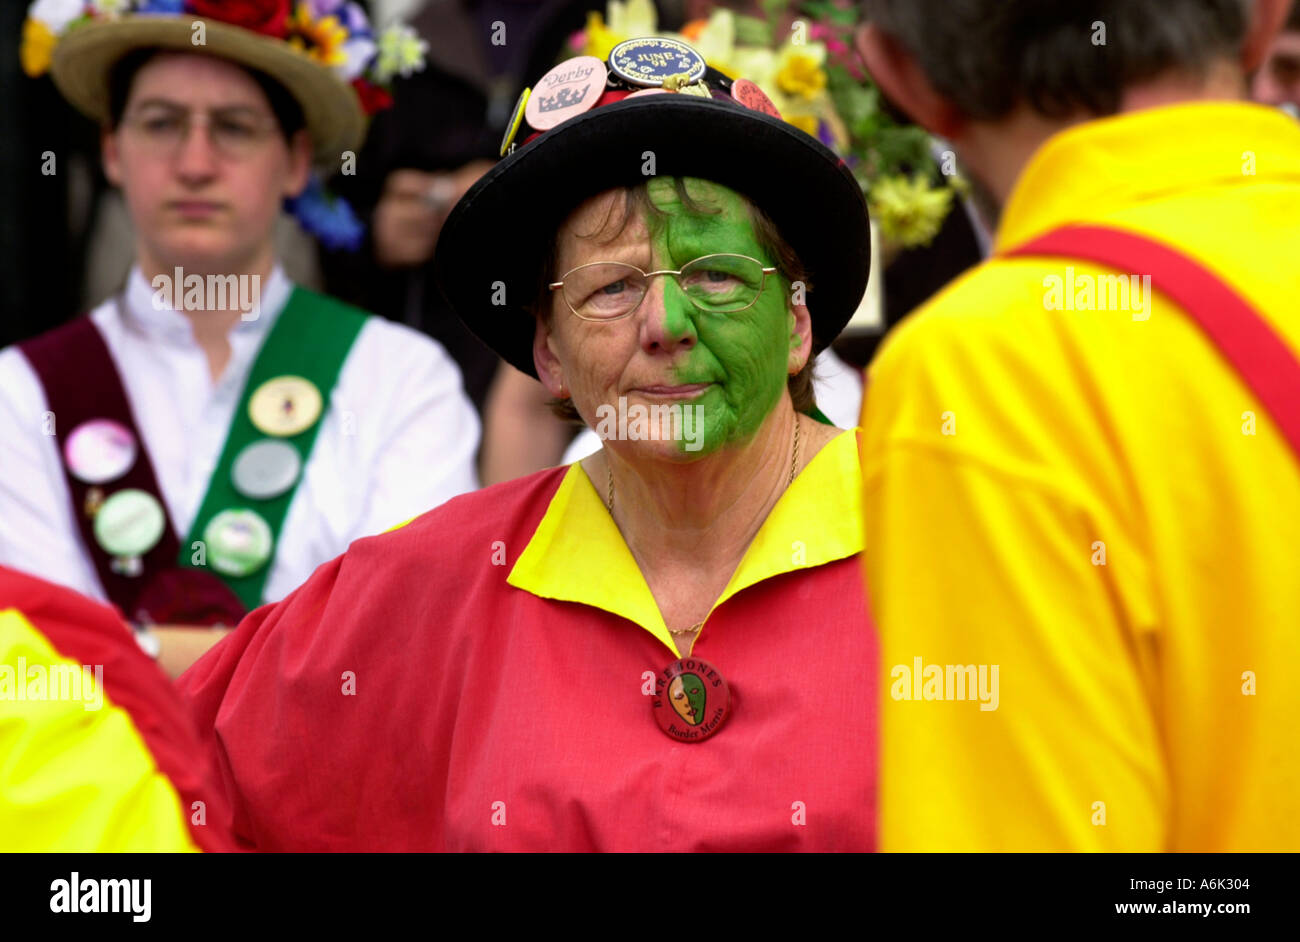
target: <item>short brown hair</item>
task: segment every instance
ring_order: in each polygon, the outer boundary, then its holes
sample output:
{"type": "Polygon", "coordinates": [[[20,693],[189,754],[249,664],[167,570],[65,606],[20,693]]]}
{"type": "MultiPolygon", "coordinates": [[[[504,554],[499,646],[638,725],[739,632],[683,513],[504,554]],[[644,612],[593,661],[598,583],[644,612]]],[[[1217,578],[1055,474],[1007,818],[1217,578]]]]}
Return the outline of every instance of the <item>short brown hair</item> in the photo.
{"type": "MultiPolygon", "coordinates": [[[[742,196],[749,213],[757,241],[773,261],[786,291],[795,282],[802,282],[807,292],[812,290],[810,275],[794,250],[780,235],[774,223],[760,208],[742,196]]],[[[594,231],[582,234],[582,238],[595,238],[608,231],[599,241],[605,243],[618,239],[635,215],[663,214],[649,199],[647,182],[623,188],[622,213],[616,221],[614,209],[619,201],[612,201],[608,215],[594,231]]],[[[534,316],[549,324],[552,310],[552,293],[547,287],[555,278],[558,261],[558,231],[552,237],[542,270],[535,302],[531,307],[534,316]]],[[[809,413],[816,407],[813,379],[814,357],[810,357],[801,370],[788,378],[788,388],[796,412],[809,413]]],[[[686,190],[683,178],[675,177],[674,182],[677,198],[690,213],[700,214],[718,212],[693,199],[686,190]]],[[[583,420],[569,398],[553,398],[547,402],[553,413],[563,420],[580,424],[583,420]]]]}

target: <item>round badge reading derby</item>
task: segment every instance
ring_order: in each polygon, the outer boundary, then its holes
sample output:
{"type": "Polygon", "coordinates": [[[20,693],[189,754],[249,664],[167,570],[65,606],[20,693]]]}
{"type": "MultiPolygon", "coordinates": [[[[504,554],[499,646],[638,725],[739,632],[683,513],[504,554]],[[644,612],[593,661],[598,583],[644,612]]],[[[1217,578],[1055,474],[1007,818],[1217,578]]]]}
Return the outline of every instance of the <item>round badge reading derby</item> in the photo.
{"type": "Polygon", "coordinates": [[[166,526],[165,512],[157,499],[147,492],[137,489],[127,489],[117,492],[106,499],[95,516],[93,528],[96,541],[107,553],[120,557],[142,556],[159,543],[166,526]]]}
{"type": "Polygon", "coordinates": [[[549,130],[566,120],[591,109],[603,92],[608,74],[604,62],[592,56],[579,56],[564,61],[550,70],[536,85],[525,105],[525,115],[530,126],[539,131],[549,130]]]}
{"type": "Polygon", "coordinates": [[[685,74],[684,84],[695,83],[705,74],[706,65],[704,60],[694,49],[680,41],[663,38],[638,38],[624,41],[615,46],[609,56],[610,69],[620,78],[631,84],[648,87],[661,86],[667,77],[685,74]]]}
{"type": "Polygon", "coordinates": [[[321,394],[314,384],[302,377],[286,375],[267,380],[254,391],[249,401],[249,414],[252,422],[257,429],[265,434],[280,437],[286,437],[298,434],[311,427],[320,417],[323,404],[321,394]]]}
{"type": "Polygon", "coordinates": [[[109,419],[93,419],[78,425],[69,435],[64,444],[64,456],[71,473],[83,482],[95,484],[113,481],[125,474],[134,463],[137,455],[136,439],[129,429],[117,422],[109,419]]]}
{"type": "Polygon", "coordinates": [[[263,439],[249,444],[240,451],[233,464],[231,475],[233,486],[243,495],[250,498],[268,500],[281,495],[291,489],[301,473],[302,461],[298,450],[288,443],[277,439],[263,439]]]}
{"type": "Polygon", "coordinates": [[[257,512],[247,509],[227,509],[215,515],[204,529],[203,538],[211,566],[223,574],[235,577],[247,576],[262,567],[270,559],[273,543],[272,534],[268,523],[257,512]]]}
{"type": "Polygon", "coordinates": [[[725,722],[730,710],[730,691],[725,679],[711,664],[699,658],[689,657],[675,662],[663,670],[656,679],[655,692],[651,699],[654,717],[661,730],[673,739],[690,743],[699,742],[715,734],[725,722]]]}
{"type": "Polygon", "coordinates": [[[505,131],[500,150],[500,157],[506,156],[523,120],[525,109],[532,90],[525,86],[519,97],[505,131]]]}

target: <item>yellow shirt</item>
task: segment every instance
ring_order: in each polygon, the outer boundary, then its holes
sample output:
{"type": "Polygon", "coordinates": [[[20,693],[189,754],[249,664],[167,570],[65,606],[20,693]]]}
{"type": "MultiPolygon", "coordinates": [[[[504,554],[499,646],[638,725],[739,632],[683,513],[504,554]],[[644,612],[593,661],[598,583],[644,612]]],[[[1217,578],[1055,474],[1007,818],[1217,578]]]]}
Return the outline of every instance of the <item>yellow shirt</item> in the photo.
{"type": "MultiPolygon", "coordinates": [[[[990,261],[965,274],[897,328],[870,369],[862,423],[866,578],[883,645],[881,849],[1216,851],[1300,848],[1300,465],[1255,397],[1187,315],[1157,293],[1127,310],[1049,310],[1052,281],[1114,274],[1089,263],[1026,257],[990,261]],[[963,698],[949,665],[984,666],[991,696],[963,698]]],[[[1221,102],[1177,105],[1090,122],[1055,135],[1031,158],[1005,208],[995,247],[1004,251],[1067,223],[1111,225],[1157,238],[1210,267],[1254,305],[1294,351],[1300,351],[1300,127],[1280,112],[1253,105],[1221,102]]]]}

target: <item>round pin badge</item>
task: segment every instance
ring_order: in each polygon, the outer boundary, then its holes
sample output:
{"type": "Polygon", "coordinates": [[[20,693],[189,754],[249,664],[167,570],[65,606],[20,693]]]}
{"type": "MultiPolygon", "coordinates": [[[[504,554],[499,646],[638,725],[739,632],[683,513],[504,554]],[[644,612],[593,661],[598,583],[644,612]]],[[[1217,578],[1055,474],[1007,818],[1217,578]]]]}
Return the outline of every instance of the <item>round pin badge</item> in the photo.
{"type": "Polygon", "coordinates": [[[729,716],[731,704],[730,690],[720,671],[701,658],[687,657],[673,663],[659,673],[651,701],[652,713],[661,730],[675,740],[688,743],[700,742],[716,734],[729,716]]]}
{"type": "Polygon", "coordinates": [[[555,127],[566,120],[591,109],[604,91],[607,75],[605,63],[592,56],[578,56],[564,61],[547,72],[535,86],[525,104],[524,113],[529,125],[536,130],[544,131],[555,127]]]}
{"type": "Polygon", "coordinates": [[[299,451],[287,442],[277,439],[263,439],[246,445],[235,458],[231,473],[232,482],[236,490],[244,496],[254,499],[268,500],[279,496],[290,490],[297,481],[302,469],[302,460],[299,451]]]}
{"type": "Polygon", "coordinates": [[[685,43],[677,40],[656,37],[632,39],[621,42],[612,49],[609,58],[610,69],[620,78],[631,84],[646,87],[659,87],[671,76],[683,75],[683,84],[695,83],[705,74],[706,64],[698,52],[685,43]]]}
{"type": "Polygon", "coordinates": [[[94,518],[93,530],[96,541],[107,553],[119,557],[142,557],[157,545],[165,532],[166,524],[165,512],[157,499],[146,491],[135,489],[126,489],[117,492],[105,499],[94,518]]]}
{"type": "Polygon", "coordinates": [[[249,404],[250,419],[256,428],[265,434],[278,437],[286,437],[298,434],[311,427],[320,417],[323,406],[321,394],[313,383],[302,377],[287,375],[273,378],[260,385],[251,396],[249,404]]]}
{"type": "Polygon", "coordinates": [[[212,518],[204,529],[203,540],[206,545],[209,564],[220,573],[234,577],[243,577],[257,571],[270,559],[273,547],[273,539],[270,527],[264,518],[253,510],[240,508],[221,511],[212,518]]]}
{"type": "Polygon", "coordinates": [[[758,111],[779,119],[781,118],[779,111],[771,100],[757,84],[747,79],[737,79],[732,85],[730,93],[732,98],[749,109],[758,111]]]}
{"type": "Polygon", "coordinates": [[[500,157],[506,156],[514,140],[523,121],[525,109],[532,90],[526,86],[519,96],[509,121],[501,144],[500,157]]]}
{"type": "Polygon", "coordinates": [[[135,463],[138,451],[135,436],[123,425],[111,419],[93,419],[82,423],[72,430],[64,444],[64,457],[70,472],[81,481],[92,484],[107,483],[123,476],[135,463]]]}

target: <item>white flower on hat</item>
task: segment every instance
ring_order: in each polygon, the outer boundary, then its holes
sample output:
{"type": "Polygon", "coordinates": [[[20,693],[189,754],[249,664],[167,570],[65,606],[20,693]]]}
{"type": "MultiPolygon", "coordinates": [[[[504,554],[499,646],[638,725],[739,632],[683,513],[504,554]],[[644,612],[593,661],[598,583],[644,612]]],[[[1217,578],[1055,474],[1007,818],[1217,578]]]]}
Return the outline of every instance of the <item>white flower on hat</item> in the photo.
{"type": "Polygon", "coordinates": [[[60,35],[72,21],[83,16],[85,4],[80,0],[36,0],[29,9],[28,17],[41,23],[56,35],[60,35]]]}
{"type": "Polygon", "coordinates": [[[390,26],[381,34],[378,43],[378,56],[373,68],[376,80],[382,83],[388,82],[396,75],[407,77],[414,72],[424,69],[424,60],[429,44],[419,37],[414,28],[402,24],[390,26]]]}

